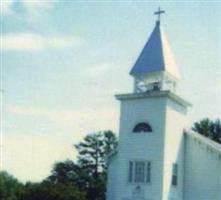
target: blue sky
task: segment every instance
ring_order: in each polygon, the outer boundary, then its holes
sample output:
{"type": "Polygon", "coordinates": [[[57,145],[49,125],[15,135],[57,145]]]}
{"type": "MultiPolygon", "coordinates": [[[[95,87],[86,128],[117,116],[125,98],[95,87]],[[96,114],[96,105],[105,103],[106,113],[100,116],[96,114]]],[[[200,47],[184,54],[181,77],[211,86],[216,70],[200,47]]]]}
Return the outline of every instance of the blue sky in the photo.
{"type": "Polygon", "coordinates": [[[178,67],[182,77],[178,90],[181,95],[194,105],[189,112],[189,123],[207,117],[214,119],[220,117],[221,109],[221,60],[221,2],[215,1],[176,2],[172,1],[53,1],[4,0],[1,3],[1,50],[2,60],[1,65],[2,95],[3,99],[2,114],[2,143],[1,166],[22,181],[38,181],[49,175],[53,163],[68,158],[74,159],[76,155],[73,145],[82,139],[85,134],[101,130],[110,129],[118,133],[119,104],[114,98],[114,94],[132,92],[133,80],[128,74],[153,28],[155,23],[155,17],[152,13],[160,6],[167,11],[162,18],[162,25],[169,41],[178,67]]]}

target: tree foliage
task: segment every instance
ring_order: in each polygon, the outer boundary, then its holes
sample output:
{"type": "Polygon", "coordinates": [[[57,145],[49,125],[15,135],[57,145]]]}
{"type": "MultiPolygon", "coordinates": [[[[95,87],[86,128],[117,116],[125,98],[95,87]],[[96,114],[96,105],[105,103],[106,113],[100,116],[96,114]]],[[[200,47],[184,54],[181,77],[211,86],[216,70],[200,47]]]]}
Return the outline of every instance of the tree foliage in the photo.
{"type": "Polygon", "coordinates": [[[106,162],[106,161],[108,154],[116,148],[117,144],[117,140],[115,135],[110,131],[103,131],[105,132],[100,132],[92,134],[86,136],[83,141],[76,145],[75,146],[78,151],[79,154],[78,159],[78,164],[84,172],[85,175],[86,173],[85,181],[85,185],[87,188],[87,198],[91,200],[101,200],[105,199],[106,172],[107,167],[106,162]]]}
{"type": "Polygon", "coordinates": [[[204,119],[200,121],[194,123],[192,129],[193,130],[196,132],[209,138],[216,142],[221,143],[221,123],[219,119],[213,121],[207,118],[204,119]]]}
{"type": "Polygon", "coordinates": [[[64,183],[66,184],[58,183],[53,183],[47,180],[42,181],[44,182],[38,183],[27,183],[25,186],[25,191],[21,198],[24,200],[86,200],[85,195],[84,193],[80,191],[70,183],[64,183]]]}
{"type": "Polygon", "coordinates": [[[3,200],[18,200],[18,196],[19,197],[23,194],[24,190],[24,187],[22,183],[18,182],[18,180],[14,178],[14,177],[10,175],[5,171],[1,171],[0,174],[0,199],[3,200]]]}
{"type": "Polygon", "coordinates": [[[76,145],[75,146],[78,151],[79,156],[78,157],[78,162],[80,166],[86,169],[88,169],[91,173],[89,174],[95,178],[97,177],[98,173],[103,172],[106,170],[106,159],[108,154],[116,148],[117,144],[117,140],[113,132],[109,131],[103,131],[105,132],[100,132],[92,134],[86,136],[83,141],[76,145]]]}

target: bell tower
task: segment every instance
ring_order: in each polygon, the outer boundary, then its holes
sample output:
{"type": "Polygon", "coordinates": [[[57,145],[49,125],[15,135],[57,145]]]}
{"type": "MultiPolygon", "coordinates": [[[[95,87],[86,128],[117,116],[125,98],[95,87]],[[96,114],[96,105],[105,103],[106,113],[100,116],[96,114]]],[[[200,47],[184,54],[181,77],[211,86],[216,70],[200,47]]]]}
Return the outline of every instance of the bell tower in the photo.
{"type": "Polygon", "coordinates": [[[177,82],[179,78],[179,74],[174,60],[171,51],[169,44],[163,31],[160,24],[160,15],[166,12],[160,9],[156,12],[154,14],[158,15],[158,19],[156,22],[155,28],[150,36],[148,41],[144,47],[130,73],[134,78],[134,93],[138,93],[143,92],[154,90],[170,90],[174,92],[176,89],[177,82]]]}
{"type": "Polygon", "coordinates": [[[159,9],[156,13],[158,16],[155,26],[146,44],[137,59],[130,73],[134,78],[134,91],[129,94],[120,94],[115,97],[121,102],[120,118],[119,141],[118,149],[110,155],[109,159],[108,174],[107,200],[183,200],[184,149],[183,132],[186,126],[187,116],[187,109],[190,104],[175,93],[177,83],[179,79],[179,75],[168,43],[160,25],[160,15],[165,12],[159,9]]]}

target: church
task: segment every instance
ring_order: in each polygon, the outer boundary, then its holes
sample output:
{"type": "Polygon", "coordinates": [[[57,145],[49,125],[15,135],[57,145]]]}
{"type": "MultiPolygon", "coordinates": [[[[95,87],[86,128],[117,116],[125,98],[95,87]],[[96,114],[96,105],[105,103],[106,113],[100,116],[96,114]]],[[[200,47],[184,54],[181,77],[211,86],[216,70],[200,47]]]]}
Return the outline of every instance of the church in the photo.
{"type": "Polygon", "coordinates": [[[121,104],[120,115],[119,140],[119,144],[117,149],[108,156],[108,176],[106,200],[221,200],[221,145],[189,130],[184,130],[187,126],[188,108],[192,105],[176,93],[176,87],[179,81],[180,77],[171,52],[169,44],[164,33],[161,28],[160,15],[165,12],[159,9],[155,14],[158,16],[155,26],[148,40],[131,70],[130,74],[134,79],[134,89],[132,93],[115,95],[121,104]]]}

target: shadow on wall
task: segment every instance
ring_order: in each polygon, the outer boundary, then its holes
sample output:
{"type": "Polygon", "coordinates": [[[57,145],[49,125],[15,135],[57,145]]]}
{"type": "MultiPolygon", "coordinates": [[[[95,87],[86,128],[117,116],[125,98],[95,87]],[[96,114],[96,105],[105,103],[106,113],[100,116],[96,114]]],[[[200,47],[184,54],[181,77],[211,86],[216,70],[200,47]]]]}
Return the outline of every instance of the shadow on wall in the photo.
{"type": "Polygon", "coordinates": [[[184,179],[185,173],[184,175],[185,157],[185,134],[183,134],[176,157],[175,162],[171,163],[170,168],[169,168],[171,176],[169,178],[169,184],[170,182],[169,189],[168,198],[165,199],[172,200],[184,200],[184,179]]]}

